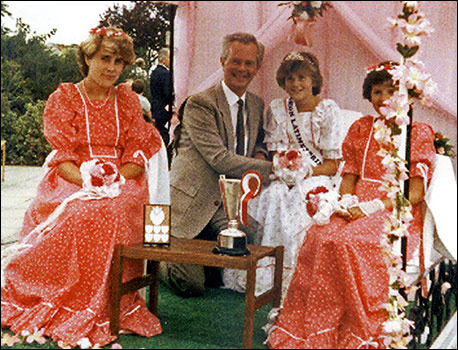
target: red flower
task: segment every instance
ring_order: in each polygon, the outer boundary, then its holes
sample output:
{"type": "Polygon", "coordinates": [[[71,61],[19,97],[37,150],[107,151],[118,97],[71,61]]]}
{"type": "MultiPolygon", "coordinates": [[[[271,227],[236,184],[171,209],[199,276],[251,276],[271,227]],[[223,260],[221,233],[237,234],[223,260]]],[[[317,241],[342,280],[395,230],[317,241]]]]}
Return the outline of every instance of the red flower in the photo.
{"type": "Polygon", "coordinates": [[[329,190],[324,186],[318,186],[307,193],[306,198],[307,202],[306,205],[307,213],[308,213],[310,217],[312,217],[316,214],[320,200],[319,196],[315,196],[318,195],[316,194],[329,192],[329,190]],[[311,196],[314,195],[313,197],[311,196]]]}
{"type": "Polygon", "coordinates": [[[292,149],[290,150],[281,152],[279,155],[279,165],[283,168],[287,168],[291,170],[298,170],[301,168],[302,164],[302,160],[301,153],[297,150],[292,149]]]}
{"type": "Polygon", "coordinates": [[[111,165],[107,163],[104,163],[102,166],[103,172],[104,170],[104,175],[108,175],[107,176],[111,175],[115,173],[115,171],[111,165]]]}
{"type": "Polygon", "coordinates": [[[306,200],[309,200],[311,195],[316,195],[316,194],[329,192],[329,190],[324,186],[319,186],[309,191],[306,196],[306,200]]]}
{"type": "Polygon", "coordinates": [[[103,186],[104,182],[103,184],[103,179],[99,177],[92,176],[91,179],[91,185],[97,187],[103,186]]]}
{"type": "Polygon", "coordinates": [[[300,155],[298,151],[293,149],[289,150],[288,150],[285,155],[286,157],[289,161],[293,161],[300,157],[300,155]]]}

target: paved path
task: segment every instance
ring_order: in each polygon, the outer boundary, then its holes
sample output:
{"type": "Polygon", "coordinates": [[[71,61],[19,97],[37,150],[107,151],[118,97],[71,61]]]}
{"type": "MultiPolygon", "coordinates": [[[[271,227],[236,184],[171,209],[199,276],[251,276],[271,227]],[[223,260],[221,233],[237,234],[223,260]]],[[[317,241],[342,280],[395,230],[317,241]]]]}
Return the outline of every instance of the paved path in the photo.
{"type": "Polygon", "coordinates": [[[5,181],[1,181],[1,243],[4,244],[17,240],[19,232],[22,226],[23,217],[26,210],[35,196],[38,184],[43,176],[45,171],[41,167],[19,166],[6,166],[5,171],[5,181]]]}

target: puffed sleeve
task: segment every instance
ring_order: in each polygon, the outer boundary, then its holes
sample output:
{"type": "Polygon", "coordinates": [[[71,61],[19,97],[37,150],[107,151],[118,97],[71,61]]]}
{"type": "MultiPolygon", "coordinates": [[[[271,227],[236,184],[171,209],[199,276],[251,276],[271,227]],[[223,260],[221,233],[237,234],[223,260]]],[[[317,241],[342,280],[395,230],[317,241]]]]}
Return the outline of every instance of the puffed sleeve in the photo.
{"type": "Polygon", "coordinates": [[[338,106],[333,100],[323,100],[312,114],[312,127],[315,135],[319,135],[318,139],[315,141],[322,154],[325,159],[338,159],[342,157],[341,142],[342,138],[341,134],[342,130],[342,124],[339,115],[340,108],[338,106]]]}
{"type": "Polygon", "coordinates": [[[73,123],[76,114],[72,104],[70,84],[60,84],[57,90],[50,95],[46,104],[43,115],[44,135],[51,146],[56,152],[48,164],[51,167],[58,165],[60,163],[70,161],[79,166],[80,160],[75,150],[78,145],[77,140],[77,131],[73,123]]]}
{"type": "Polygon", "coordinates": [[[264,126],[264,130],[265,134],[264,142],[267,146],[267,151],[277,151],[286,150],[288,146],[287,142],[288,138],[286,131],[286,120],[284,116],[284,103],[282,99],[274,99],[270,104],[267,110],[264,126]]]}
{"type": "Polygon", "coordinates": [[[137,151],[142,151],[147,160],[160,150],[162,140],[159,132],[152,124],[148,123],[144,120],[139,100],[135,93],[125,84],[120,84],[118,88],[119,97],[122,104],[120,107],[120,113],[126,114],[120,117],[128,121],[128,125],[125,131],[125,141],[123,154],[121,160],[121,164],[128,163],[134,163],[143,167],[144,165],[144,160],[142,157],[136,156],[137,151]]]}
{"type": "Polygon", "coordinates": [[[436,155],[434,144],[434,132],[431,126],[425,123],[415,122],[417,123],[413,123],[411,137],[411,155],[410,176],[413,177],[419,176],[423,177],[424,172],[422,170],[426,165],[428,178],[431,179],[433,163],[436,155]]]}
{"type": "Polygon", "coordinates": [[[345,162],[342,174],[349,174],[360,175],[360,165],[357,159],[356,142],[360,136],[360,122],[356,122],[352,124],[342,145],[343,158],[345,162]]]}

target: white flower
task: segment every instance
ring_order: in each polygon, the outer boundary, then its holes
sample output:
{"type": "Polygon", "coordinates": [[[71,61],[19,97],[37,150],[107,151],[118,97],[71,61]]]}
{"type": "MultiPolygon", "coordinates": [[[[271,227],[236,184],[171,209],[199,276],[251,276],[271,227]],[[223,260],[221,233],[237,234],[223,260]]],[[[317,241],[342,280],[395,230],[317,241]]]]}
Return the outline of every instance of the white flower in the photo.
{"type": "Polygon", "coordinates": [[[299,19],[302,20],[306,21],[310,19],[310,18],[309,14],[305,11],[304,11],[300,14],[299,19]]]}
{"type": "Polygon", "coordinates": [[[400,332],[402,329],[402,324],[400,319],[395,319],[393,320],[389,320],[383,323],[383,330],[387,333],[391,334],[400,332]]]}
{"type": "Polygon", "coordinates": [[[441,287],[441,294],[444,295],[446,294],[447,290],[451,288],[451,284],[448,282],[444,282],[441,287]]]}
{"type": "Polygon", "coordinates": [[[77,341],[77,345],[78,345],[83,349],[87,349],[91,348],[92,345],[90,341],[86,336],[85,338],[81,338],[81,339],[77,341]]]}
{"type": "Polygon", "coordinates": [[[418,7],[418,1],[405,1],[403,2],[406,7],[412,10],[416,10],[418,7]]]}
{"type": "Polygon", "coordinates": [[[315,8],[319,9],[322,5],[322,1],[311,1],[310,3],[313,8],[315,8]]]}

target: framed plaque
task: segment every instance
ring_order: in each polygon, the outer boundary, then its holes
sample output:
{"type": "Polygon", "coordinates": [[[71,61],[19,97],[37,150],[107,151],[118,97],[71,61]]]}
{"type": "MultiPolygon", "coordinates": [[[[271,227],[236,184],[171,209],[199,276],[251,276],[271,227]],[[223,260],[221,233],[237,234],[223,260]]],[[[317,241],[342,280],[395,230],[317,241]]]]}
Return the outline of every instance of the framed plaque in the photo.
{"type": "Polygon", "coordinates": [[[144,204],[144,221],[143,240],[143,244],[147,246],[170,245],[171,212],[171,208],[170,205],[166,205],[144,204]]]}

